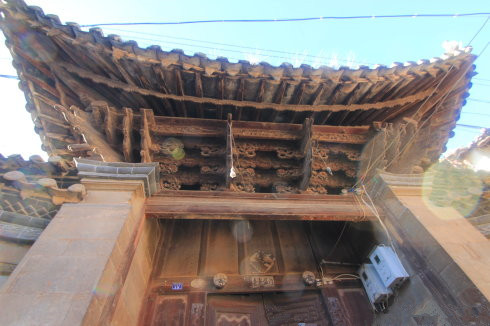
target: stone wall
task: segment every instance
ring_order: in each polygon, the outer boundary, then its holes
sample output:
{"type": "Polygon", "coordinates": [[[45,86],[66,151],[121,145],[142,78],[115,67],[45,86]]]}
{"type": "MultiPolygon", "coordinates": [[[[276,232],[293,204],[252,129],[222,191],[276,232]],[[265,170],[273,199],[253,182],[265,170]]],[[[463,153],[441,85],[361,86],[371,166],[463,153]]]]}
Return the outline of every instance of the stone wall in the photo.
{"type": "MultiPolygon", "coordinates": [[[[490,266],[487,255],[482,254],[487,248],[489,242],[452,208],[438,208],[423,200],[421,189],[423,185],[421,180],[417,181],[415,177],[393,179],[393,175],[383,175],[372,182],[369,192],[384,212],[383,220],[391,235],[397,252],[410,277],[393,298],[388,312],[375,315],[374,325],[490,325],[490,306],[488,300],[488,273],[484,272],[490,266]],[[467,265],[479,266],[476,270],[467,265]],[[481,250],[475,249],[475,245],[481,246],[481,250]]],[[[377,234],[378,242],[390,243],[379,227],[377,234]]]]}

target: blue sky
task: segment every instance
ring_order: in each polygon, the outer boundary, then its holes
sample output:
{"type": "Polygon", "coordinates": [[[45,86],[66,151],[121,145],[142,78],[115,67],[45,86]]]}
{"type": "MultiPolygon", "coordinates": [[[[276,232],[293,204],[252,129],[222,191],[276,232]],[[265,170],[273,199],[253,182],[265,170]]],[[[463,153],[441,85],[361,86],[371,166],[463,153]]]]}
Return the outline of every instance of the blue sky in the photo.
{"type": "MultiPolygon", "coordinates": [[[[196,52],[202,52],[210,57],[225,56],[231,61],[242,59],[259,62],[266,61],[277,66],[285,61],[297,65],[305,63],[315,66],[324,65],[357,65],[390,64],[394,62],[416,61],[440,56],[445,52],[441,44],[446,40],[454,40],[466,45],[483,23],[487,17],[459,18],[370,19],[360,20],[259,23],[228,23],[158,26],[103,27],[105,34],[119,34],[125,39],[136,39],[141,47],[157,43],[165,50],[179,48],[191,55],[196,52]],[[255,48],[247,49],[203,43],[208,41],[255,48]],[[284,51],[292,54],[269,52],[260,49],[284,51]],[[185,38],[204,42],[176,39],[185,38]]],[[[58,15],[63,22],[74,21],[82,25],[115,22],[178,21],[188,20],[223,19],[286,18],[326,16],[490,12],[490,1],[279,1],[202,1],[197,0],[175,1],[141,1],[89,0],[82,1],[60,0],[27,0],[28,4],[40,6],[45,12],[58,15]]],[[[7,155],[20,152],[24,157],[34,154],[42,154],[39,138],[33,131],[33,125],[29,115],[25,110],[25,102],[15,80],[0,79],[0,86],[3,106],[0,111],[0,153],[7,155]]],[[[490,48],[475,63],[478,74],[474,80],[469,99],[464,108],[458,123],[490,127],[490,104],[476,101],[481,100],[490,102],[490,48]]],[[[457,127],[455,136],[448,144],[448,150],[467,145],[480,132],[475,129],[457,127]]],[[[3,46],[0,50],[0,74],[15,74],[8,50],[3,46]]],[[[474,54],[478,54],[490,39],[490,22],[472,43],[474,54]]]]}

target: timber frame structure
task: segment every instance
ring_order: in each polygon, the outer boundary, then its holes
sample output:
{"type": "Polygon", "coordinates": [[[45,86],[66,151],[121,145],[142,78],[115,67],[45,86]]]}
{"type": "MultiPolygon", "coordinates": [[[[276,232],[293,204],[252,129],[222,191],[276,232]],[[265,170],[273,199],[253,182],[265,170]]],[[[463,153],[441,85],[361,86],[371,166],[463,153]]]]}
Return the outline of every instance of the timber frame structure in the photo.
{"type": "MultiPolygon", "coordinates": [[[[49,176],[63,182],[62,187],[43,179],[42,191],[60,196],[41,195],[55,203],[57,212],[33,246],[0,291],[0,303],[14,312],[0,316],[0,324],[19,323],[29,307],[45,304],[61,314],[32,313],[37,322],[56,325],[158,325],[170,322],[176,325],[237,325],[243,319],[250,325],[283,325],[294,320],[317,325],[371,325],[373,317],[359,279],[351,279],[375,242],[396,245],[414,280],[411,289],[423,297],[408,310],[379,319],[382,325],[400,324],[398,318],[407,313],[419,326],[426,322],[424,308],[441,320],[473,321],[479,319],[470,312],[487,310],[490,290],[476,268],[461,269],[464,259],[455,264],[457,253],[447,259],[450,273],[434,272],[424,265],[435,250],[442,251],[445,239],[434,225],[435,213],[428,213],[420,196],[427,182],[421,174],[437,161],[453,131],[475,73],[471,48],[460,49],[441,58],[357,69],[283,65],[275,66],[266,63],[230,62],[225,58],[210,59],[199,53],[189,56],[180,50],[164,51],[157,45],[142,49],[133,41],[124,41],[117,35],[104,36],[99,27],[84,31],[75,23],[62,24],[56,15],[45,15],[40,8],[26,5],[22,0],[0,0],[0,27],[4,33],[35,127],[50,158],[49,164],[32,159],[18,167],[43,167],[49,176]],[[467,286],[454,294],[444,278],[455,275],[467,286]],[[395,236],[388,240],[378,226],[382,218],[395,236]],[[11,298],[14,294],[23,301],[20,309],[11,298]],[[417,252],[420,241],[432,244],[417,252]]],[[[1,178],[21,202],[24,189],[39,188],[33,177],[9,172],[3,167],[16,159],[0,157],[1,178]]],[[[457,220],[456,224],[480,242],[476,253],[488,247],[481,234],[457,220]]],[[[20,222],[29,217],[15,215],[20,222]]]]}
{"type": "Polygon", "coordinates": [[[249,192],[326,193],[339,194],[341,189],[351,187],[363,169],[358,165],[365,145],[377,135],[380,148],[393,139],[396,144],[380,154],[375,167],[395,172],[421,172],[438,158],[457,120],[473,74],[473,57],[466,49],[445,58],[385,66],[334,69],[326,67],[316,69],[304,64],[297,68],[285,63],[278,67],[263,63],[256,65],[243,61],[232,63],[225,58],[212,60],[199,53],[189,57],[179,50],[165,52],[155,45],[142,50],[134,41],[122,41],[118,35],[105,36],[98,27],[84,33],[76,23],[61,24],[57,16],[44,14],[40,8],[29,7],[19,0],[2,4],[2,28],[21,80],[20,87],[26,93],[27,106],[47,152],[67,158],[84,157],[113,161],[160,162],[162,188],[172,190],[229,190],[249,192]],[[229,177],[232,162],[236,173],[236,178],[229,177]]]}

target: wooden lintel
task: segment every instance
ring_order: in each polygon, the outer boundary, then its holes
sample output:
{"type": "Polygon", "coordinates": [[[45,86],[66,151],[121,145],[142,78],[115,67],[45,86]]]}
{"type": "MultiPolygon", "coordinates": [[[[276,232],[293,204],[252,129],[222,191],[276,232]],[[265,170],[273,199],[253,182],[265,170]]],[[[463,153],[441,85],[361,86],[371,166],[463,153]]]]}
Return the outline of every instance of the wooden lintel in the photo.
{"type": "Polygon", "coordinates": [[[351,195],[317,195],[299,194],[295,195],[283,194],[248,194],[231,192],[179,191],[166,191],[153,196],[147,200],[145,210],[147,217],[171,219],[215,219],[238,220],[242,219],[263,220],[289,220],[360,221],[376,219],[369,208],[362,205],[351,195]]]}
{"type": "MultiPolygon", "coordinates": [[[[227,121],[223,120],[188,118],[182,118],[158,116],[155,119],[155,124],[151,129],[152,132],[161,136],[183,136],[206,137],[224,137],[226,128],[227,121]]],[[[263,122],[246,121],[233,121],[233,132],[235,139],[260,139],[283,140],[300,140],[303,138],[302,131],[302,125],[298,124],[290,124],[263,122]]],[[[326,142],[354,144],[363,144],[368,142],[370,126],[327,126],[311,125],[312,136],[312,140],[326,142]]],[[[308,118],[312,122],[312,119],[308,118]]]]}

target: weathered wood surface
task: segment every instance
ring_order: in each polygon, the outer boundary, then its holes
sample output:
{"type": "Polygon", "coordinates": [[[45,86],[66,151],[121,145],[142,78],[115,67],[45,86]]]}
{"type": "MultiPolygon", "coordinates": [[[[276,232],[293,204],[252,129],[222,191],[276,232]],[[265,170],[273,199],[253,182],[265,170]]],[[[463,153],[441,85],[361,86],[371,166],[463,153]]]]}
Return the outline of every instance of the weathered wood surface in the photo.
{"type": "MultiPolygon", "coordinates": [[[[28,102],[27,108],[36,124],[36,130],[42,138],[44,148],[54,154],[73,156],[81,153],[66,150],[68,145],[80,143],[79,137],[53,107],[53,103],[67,107],[76,106],[89,113],[92,101],[104,101],[112,109],[97,131],[104,134],[109,145],[119,150],[125,160],[139,160],[143,149],[143,160],[152,159],[146,148],[138,148],[138,135],[128,131],[143,125],[135,120],[131,125],[127,117],[124,122],[114,122],[117,113],[128,116],[127,108],[133,108],[135,115],[139,108],[149,108],[157,116],[222,120],[229,114],[233,116],[236,139],[257,137],[264,128],[255,129],[253,125],[240,126],[241,121],[301,124],[307,117],[313,120],[313,139],[326,142],[364,145],[368,139],[364,134],[349,131],[350,126],[366,126],[376,121],[395,122],[411,116],[417,123],[428,118],[433,128],[427,131],[433,149],[429,159],[436,160],[454,124],[454,119],[460,108],[472,74],[471,64],[475,57],[463,51],[445,60],[425,61],[419,63],[395,64],[391,67],[379,66],[372,68],[349,69],[313,68],[305,65],[295,68],[289,63],[276,67],[264,63],[256,65],[245,62],[232,63],[225,59],[211,60],[200,54],[188,56],[177,50],[166,53],[157,46],[142,49],[133,41],[123,42],[117,34],[105,37],[99,28],[84,32],[75,24],[63,25],[55,15],[45,15],[39,8],[28,7],[21,0],[0,4],[5,16],[1,25],[21,80],[20,86],[26,94],[28,102]],[[329,130],[317,125],[342,126],[341,132],[329,130]]],[[[277,128],[263,134],[262,139],[297,140],[302,137],[293,130],[277,128]]],[[[198,127],[192,132],[201,137],[223,132],[226,128],[212,128],[210,123],[209,128],[198,127]]],[[[179,136],[178,127],[156,130],[164,136],[169,131],[179,136]]],[[[253,184],[247,183],[234,188],[253,189],[253,184]]],[[[430,142],[421,142],[416,144],[423,147],[430,142]]],[[[90,155],[90,150],[81,154],[90,155]]]]}
{"type": "Polygon", "coordinates": [[[148,217],[152,217],[172,219],[246,219],[269,220],[335,220],[356,221],[375,218],[370,209],[366,206],[359,204],[352,195],[339,196],[335,195],[322,196],[274,194],[270,195],[264,194],[237,194],[222,192],[201,192],[197,193],[180,191],[181,192],[163,192],[147,200],[145,211],[148,217]]]}
{"type": "MultiPolygon", "coordinates": [[[[153,274],[156,287],[165,286],[164,291],[170,291],[170,285],[164,282],[172,279],[184,281],[184,291],[213,290],[211,281],[196,287],[189,285],[194,278],[202,278],[207,281],[217,273],[224,273],[228,275],[230,285],[219,291],[249,290],[253,288],[243,277],[257,275],[276,276],[292,274],[288,282],[278,277],[275,281],[302,286],[301,273],[308,269],[316,274],[320,271],[317,267],[321,260],[325,259],[329,262],[347,263],[347,265],[330,263],[324,266],[325,276],[337,273],[354,272],[360,262],[356,252],[356,246],[351,241],[351,237],[357,237],[359,242],[370,241],[365,236],[356,232],[357,228],[348,229],[334,251],[332,251],[339,234],[344,227],[344,223],[334,222],[270,221],[262,221],[184,220],[160,220],[165,229],[153,274]],[[270,254],[272,265],[266,264],[266,260],[257,260],[255,254],[259,251],[270,254]]],[[[273,285],[270,289],[281,289],[273,285]]]]}
{"type": "MultiPolygon", "coordinates": [[[[302,273],[307,270],[313,272],[316,278],[333,277],[342,273],[355,273],[361,261],[356,248],[357,243],[369,246],[369,240],[357,231],[368,225],[365,223],[343,230],[345,224],[340,222],[268,221],[178,220],[160,220],[161,234],[150,283],[147,290],[147,299],[141,312],[140,325],[161,324],[175,319],[181,325],[202,325],[212,311],[208,309],[213,297],[230,299],[238,292],[249,298],[259,296],[270,325],[275,320],[279,326],[298,318],[308,306],[312,319],[324,314],[317,314],[320,302],[327,316],[328,325],[363,325],[364,319],[368,321],[370,317],[368,301],[365,297],[359,280],[335,281],[335,288],[324,293],[327,289],[303,283],[302,273]],[[223,272],[227,278],[225,286],[219,289],[213,285],[213,276],[223,272]],[[323,260],[322,273],[318,267],[323,260]],[[340,232],[344,236],[337,242],[340,232]],[[260,252],[267,256],[257,256],[260,252]],[[311,300],[312,295],[319,299],[311,300]]],[[[235,310],[240,308],[241,304],[233,304],[234,300],[227,300],[235,310]]],[[[290,201],[298,195],[288,195],[290,201]]],[[[253,198],[257,195],[245,195],[253,198]]],[[[231,196],[239,197],[234,192],[231,196]]]]}

